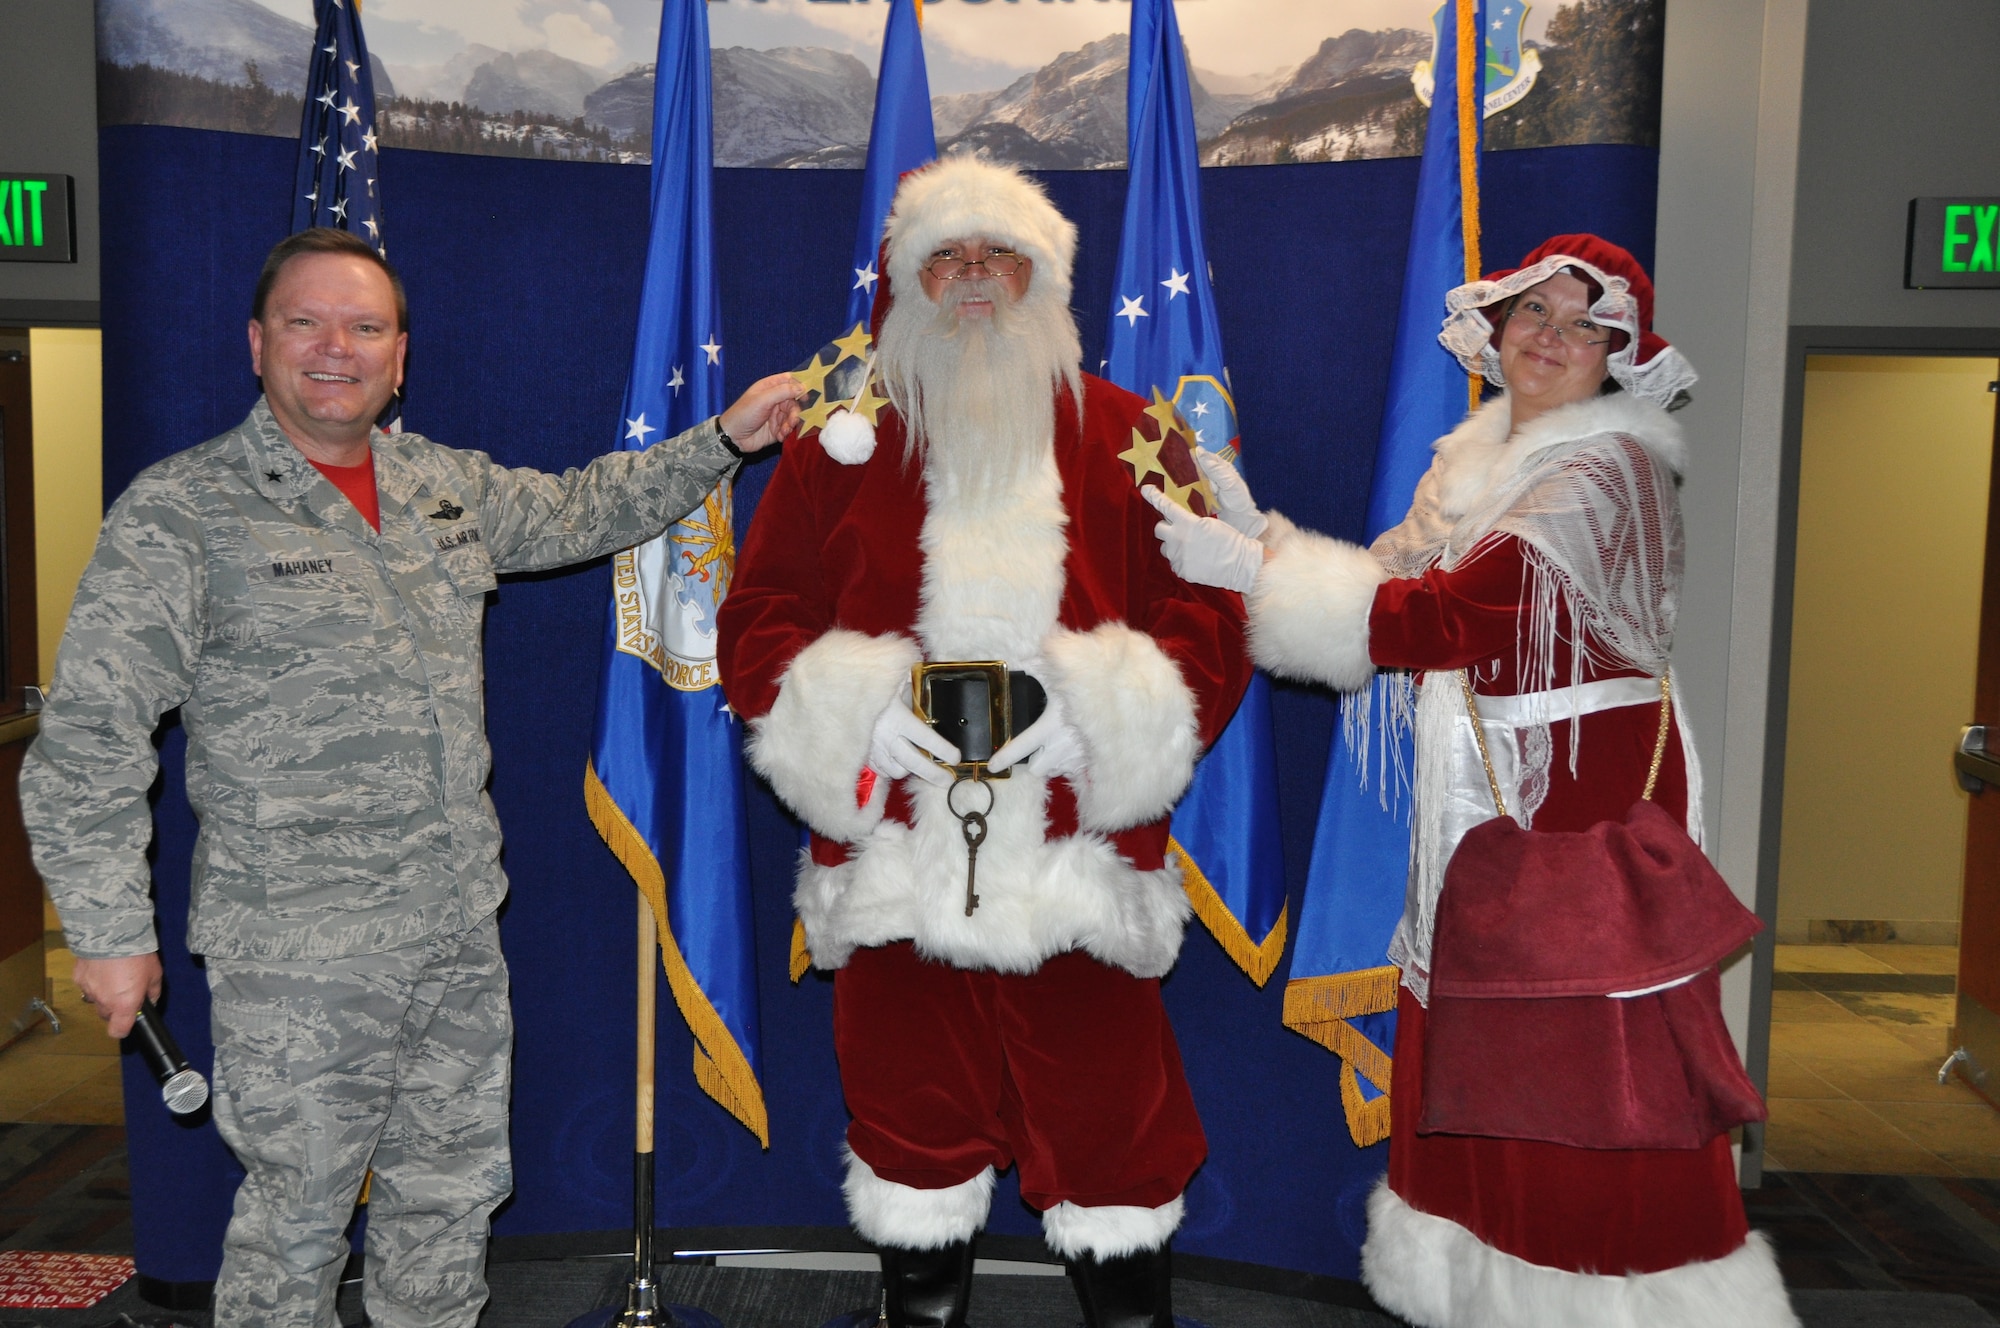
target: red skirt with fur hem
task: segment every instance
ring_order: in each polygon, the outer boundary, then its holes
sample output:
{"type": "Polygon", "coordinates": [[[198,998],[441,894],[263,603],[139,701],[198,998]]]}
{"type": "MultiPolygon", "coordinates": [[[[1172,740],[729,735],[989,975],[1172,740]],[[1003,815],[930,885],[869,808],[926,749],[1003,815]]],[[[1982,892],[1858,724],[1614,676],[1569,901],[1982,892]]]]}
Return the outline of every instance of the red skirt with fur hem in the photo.
{"type": "MultiPolygon", "coordinates": [[[[1462,1225],[1483,1243],[1530,1263],[1565,1271],[1615,1275],[1656,1272],[1729,1255],[1743,1245],[1748,1229],[1727,1134],[1719,1135],[1703,1148],[1688,1150],[1600,1150],[1521,1140],[1415,1133],[1422,1109],[1424,1009],[1406,989],[1400,993],[1391,1096],[1394,1103],[1388,1184],[1412,1208],[1462,1225]]],[[[1535,1067],[1523,1065],[1518,1072],[1532,1078],[1535,1067]]]]}

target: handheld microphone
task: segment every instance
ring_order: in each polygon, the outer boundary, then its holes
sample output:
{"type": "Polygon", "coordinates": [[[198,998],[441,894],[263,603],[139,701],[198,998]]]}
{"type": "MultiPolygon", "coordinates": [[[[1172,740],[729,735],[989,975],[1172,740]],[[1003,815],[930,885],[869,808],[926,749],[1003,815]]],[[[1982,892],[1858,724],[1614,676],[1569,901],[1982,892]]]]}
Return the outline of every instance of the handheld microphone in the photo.
{"type": "Polygon", "coordinates": [[[209,1099],[209,1087],[203,1076],[191,1067],[150,1000],[145,1000],[137,1013],[127,1040],[132,1042],[161,1087],[163,1101],[170,1111],[179,1116],[196,1112],[209,1099]]]}

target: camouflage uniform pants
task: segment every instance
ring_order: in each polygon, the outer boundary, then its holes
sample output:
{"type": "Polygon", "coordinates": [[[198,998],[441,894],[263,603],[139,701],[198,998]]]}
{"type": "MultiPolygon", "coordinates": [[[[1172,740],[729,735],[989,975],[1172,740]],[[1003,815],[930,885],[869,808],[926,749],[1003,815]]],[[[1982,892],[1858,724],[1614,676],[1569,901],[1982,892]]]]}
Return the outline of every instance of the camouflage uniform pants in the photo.
{"type": "Polygon", "coordinates": [[[381,954],[307,961],[207,960],[215,1046],[214,1119],[247,1173],[235,1199],[215,1295],[215,1328],[335,1328],[335,1288],[349,1248],[344,1236],[365,1174],[373,1167],[366,1240],[365,1306],[375,1328],[471,1326],[487,1296],[483,1265],[491,1211],[513,1188],[507,1124],[512,1034],[506,968],[493,918],[468,931],[381,954]]]}

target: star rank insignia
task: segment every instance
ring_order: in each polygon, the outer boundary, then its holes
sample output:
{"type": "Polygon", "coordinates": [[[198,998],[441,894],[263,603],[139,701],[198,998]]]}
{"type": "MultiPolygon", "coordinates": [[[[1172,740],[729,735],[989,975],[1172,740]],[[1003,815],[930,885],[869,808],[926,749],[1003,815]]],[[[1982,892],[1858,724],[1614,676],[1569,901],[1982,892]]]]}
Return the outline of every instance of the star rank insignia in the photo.
{"type": "Polygon", "coordinates": [[[1131,446],[1118,456],[1131,469],[1135,487],[1157,487],[1173,502],[1200,516],[1214,515],[1218,509],[1211,487],[1194,460],[1194,434],[1173,405],[1156,387],[1152,388],[1152,403],[1143,410],[1141,423],[1132,429],[1131,446]]]}
{"type": "Polygon", "coordinates": [[[278,483],[282,481],[284,477],[283,472],[279,470],[273,469],[264,472],[265,478],[272,483],[278,483]]]}
{"type": "Polygon", "coordinates": [[[801,433],[823,427],[836,410],[845,408],[873,423],[886,400],[874,391],[877,384],[870,365],[874,345],[865,324],[858,323],[845,335],[825,345],[804,364],[791,372],[807,390],[802,402],[801,433]]]}

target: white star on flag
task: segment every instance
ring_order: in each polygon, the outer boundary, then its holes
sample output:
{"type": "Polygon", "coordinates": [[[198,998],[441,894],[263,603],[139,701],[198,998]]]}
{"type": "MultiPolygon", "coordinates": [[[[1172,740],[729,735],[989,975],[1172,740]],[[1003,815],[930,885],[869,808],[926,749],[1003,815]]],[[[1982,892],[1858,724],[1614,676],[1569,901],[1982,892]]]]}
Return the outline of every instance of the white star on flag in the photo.
{"type": "Polygon", "coordinates": [[[679,389],[685,384],[683,373],[683,366],[675,365],[672,370],[672,375],[667,385],[677,397],[679,389]]]}
{"type": "Polygon", "coordinates": [[[344,222],[347,203],[345,199],[340,199],[334,205],[332,210],[335,217],[344,222]]]}
{"type": "Polygon", "coordinates": [[[625,436],[625,440],[636,440],[644,447],[645,437],[647,433],[658,431],[657,427],[646,424],[646,416],[643,411],[640,416],[635,419],[627,420],[627,432],[625,436]]]}
{"type": "Polygon", "coordinates": [[[318,196],[317,189],[317,183],[315,183],[313,190],[305,195],[306,201],[316,204],[318,196]]]}
{"type": "Polygon", "coordinates": [[[371,239],[375,239],[379,238],[378,224],[373,217],[364,219],[363,224],[368,231],[371,239]]]}
{"type": "Polygon", "coordinates": [[[342,149],[338,155],[338,165],[341,170],[348,170],[353,168],[357,150],[342,149]]]}
{"type": "Polygon", "coordinates": [[[337,43],[329,43],[326,47],[322,48],[327,54],[337,56],[338,50],[337,43]]]}
{"type": "Polygon", "coordinates": [[[358,63],[350,60],[344,62],[349,72],[350,78],[358,78],[359,68],[358,63]]]}
{"type": "Polygon", "coordinates": [[[855,270],[856,281],[851,289],[867,289],[872,293],[873,285],[880,279],[871,264],[866,267],[855,270]]]}
{"type": "Polygon", "coordinates": [[[719,354],[721,347],[715,338],[712,332],[709,340],[698,347],[707,355],[707,363],[713,365],[719,365],[719,354]]]}
{"type": "Polygon", "coordinates": [[[364,149],[368,151],[373,152],[377,150],[377,137],[371,125],[361,140],[364,149]]]}
{"type": "Polygon", "coordinates": [[[1197,417],[1205,416],[1209,412],[1210,408],[1208,404],[1205,400],[1196,400],[1191,407],[1190,413],[1197,417]]]}
{"type": "Polygon", "coordinates": [[[1169,300],[1179,295],[1190,295],[1188,283],[1190,274],[1180,272],[1177,268],[1170,268],[1170,278],[1159,283],[1169,290],[1169,300]]]}
{"type": "Polygon", "coordinates": [[[336,91],[333,87],[329,87],[321,97],[314,99],[319,103],[326,106],[331,110],[336,95],[336,91]]]}
{"type": "Polygon", "coordinates": [[[1113,317],[1126,317],[1128,321],[1128,326],[1135,327],[1138,318],[1151,316],[1143,307],[1142,297],[1125,297],[1121,295],[1122,306],[1113,317]]]}
{"type": "Polygon", "coordinates": [[[317,155],[323,158],[326,148],[326,140],[323,136],[314,146],[311,150],[317,155]]]}
{"type": "Polygon", "coordinates": [[[359,108],[350,97],[347,101],[337,108],[343,115],[348,123],[359,123],[359,108]]]}

